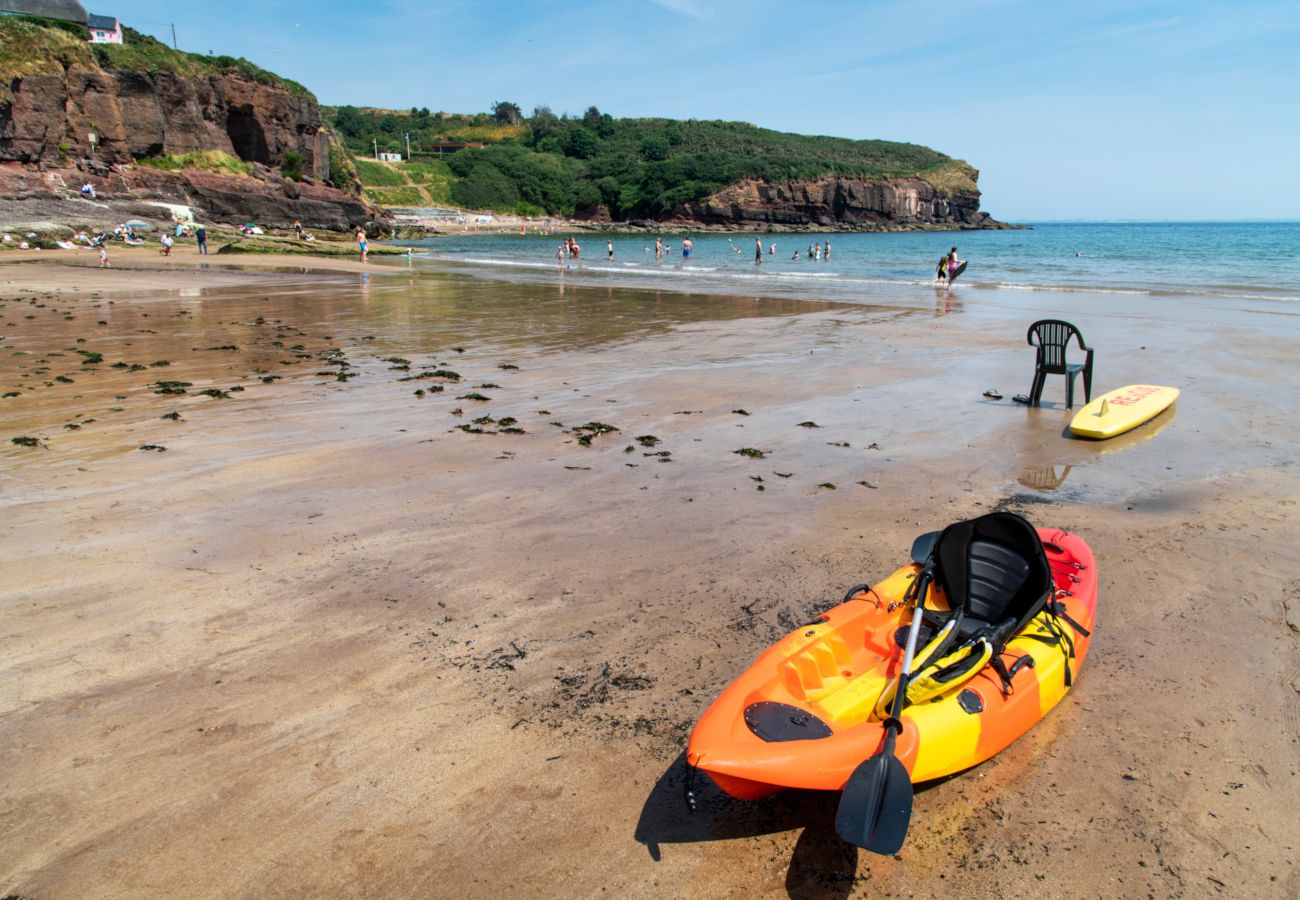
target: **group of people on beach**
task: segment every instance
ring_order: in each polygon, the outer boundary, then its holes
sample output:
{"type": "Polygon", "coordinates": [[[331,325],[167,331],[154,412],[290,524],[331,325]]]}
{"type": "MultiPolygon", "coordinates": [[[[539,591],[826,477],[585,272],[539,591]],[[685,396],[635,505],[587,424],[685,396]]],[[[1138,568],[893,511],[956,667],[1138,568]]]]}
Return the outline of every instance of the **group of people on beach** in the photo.
{"type": "MultiPolygon", "coordinates": [[[[664,257],[672,255],[672,248],[660,237],[655,240],[655,259],[658,260],[664,257]]],[[[681,244],[681,255],[684,260],[691,257],[693,249],[693,244],[689,238],[684,238],[681,244]]],[[[648,253],[649,249],[647,244],[643,249],[643,253],[648,253]]]]}
{"type": "MultiPolygon", "coordinates": [[[[580,258],[581,248],[577,241],[572,237],[566,237],[564,241],[557,249],[556,257],[557,263],[557,267],[563,267],[565,258],[576,260],[580,258]]],[[[608,246],[609,258],[612,259],[613,253],[612,242],[607,242],[608,246]]]]}
{"type": "MultiPolygon", "coordinates": [[[[810,243],[805,259],[818,261],[829,260],[831,252],[831,245],[829,239],[823,243],[810,243]]],[[[794,260],[800,259],[800,251],[796,249],[791,259],[794,260]]],[[[773,253],[775,249],[775,244],[773,244],[773,253]]]]}
{"type": "Polygon", "coordinates": [[[953,246],[951,250],[940,259],[936,268],[935,284],[944,283],[950,288],[957,275],[958,268],[961,264],[957,254],[957,247],[953,246]]]}

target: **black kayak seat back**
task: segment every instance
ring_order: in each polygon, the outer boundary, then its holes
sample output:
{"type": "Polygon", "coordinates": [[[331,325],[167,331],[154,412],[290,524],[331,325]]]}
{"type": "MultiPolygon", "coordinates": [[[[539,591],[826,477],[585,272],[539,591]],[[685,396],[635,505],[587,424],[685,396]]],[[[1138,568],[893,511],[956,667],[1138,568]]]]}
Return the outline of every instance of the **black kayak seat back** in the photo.
{"type": "Polygon", "coordinates": [[[970,520],[953,524],[944,530],[935,549],[935,574],[953,612],[960,611],[964,620],[960,631],[968,633],[982,626],[992,626],[997,637],[1003,639],[1019,630],[1043,608],[1047,601],[1053,582],[1043,546],[1035,528],[1020,516],[1006,512],[995,512],[970,520]]]}
{"type": "Polygon", "coordinates": [[[1005,546],[982,540],[971,541],[968,547],[969,578],[966,603],[966,615],[990,623],[1000,622],[1004,617],[1008,603],[1028,577],[1031,566],[1024,558],[1005,546]]]}

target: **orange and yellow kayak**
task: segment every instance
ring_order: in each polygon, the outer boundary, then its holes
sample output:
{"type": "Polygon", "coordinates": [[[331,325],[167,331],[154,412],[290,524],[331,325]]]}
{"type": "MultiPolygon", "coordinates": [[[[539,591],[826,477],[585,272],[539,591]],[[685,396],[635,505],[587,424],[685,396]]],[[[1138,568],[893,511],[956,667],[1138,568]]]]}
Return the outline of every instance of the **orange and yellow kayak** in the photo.
{"type": "MultiPolygon", "coordinates": [[[[858,765],[881,749],[885,731],[878,701],[900,673],[904,653],[897,632],[906,633],[914,609],[902,599],[921,566],[909,563],[875,586],[864,590],[774,644],[722,692],[693,730],[687,750],[687,763],[706,772],[727,795],[752,800],[784,787],[840,791],[858,765]]],[[[950,691],[906,707],[894,751],[915,784],[970,768],[996,754],[1042,719],[1066,694],[1085,659],[1096,616],[1097,578],[1092,552],[1082,539],[1063,530],[1039,529],[1056,587],[1048,606],[1007,642],[1001,658],[1012,675],[1009,689],[990,665],[950,691]],[[1016,664],[1026,654],[1033,660],[1016,664]]],[[[944,611],[948,605],[937,584],[929,592],[925,608],[944,611]]]]}

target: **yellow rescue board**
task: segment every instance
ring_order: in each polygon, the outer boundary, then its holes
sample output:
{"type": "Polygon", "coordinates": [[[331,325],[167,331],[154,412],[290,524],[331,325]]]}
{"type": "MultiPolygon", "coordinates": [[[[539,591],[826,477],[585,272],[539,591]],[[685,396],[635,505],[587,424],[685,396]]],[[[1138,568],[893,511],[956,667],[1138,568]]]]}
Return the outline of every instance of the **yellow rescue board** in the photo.
{"type": "Polygon", "coordinates": [[[1091,401],[1080,410],[1071,421],[1070,430],[1074,435],[1097,439],[1107,439],[1126,432],[1150,420],[1168,408],[1179,396],[1179,389],[1165,386],[1147,385],[1130,385],[1109,392],[1091,401]]]}

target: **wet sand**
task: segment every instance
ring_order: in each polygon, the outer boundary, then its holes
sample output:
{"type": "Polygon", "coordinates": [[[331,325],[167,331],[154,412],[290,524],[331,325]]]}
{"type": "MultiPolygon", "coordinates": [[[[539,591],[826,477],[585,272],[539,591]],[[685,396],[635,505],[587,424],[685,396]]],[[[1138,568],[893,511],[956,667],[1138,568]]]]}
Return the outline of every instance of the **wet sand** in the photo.
{"type": "Polygon", "coordinates": [[[501,282],[391,267],[274,260],[134,262],[108,272],[6,256],[0,267],[0,394],[0,529],[0,766],[0,892],[29,896],[591,896],[1297,895],[1296,745],[1300,738],[1300,564],[1295,560],[1298,315],[1281,305],[1171,307],[1093,294],[901,291],[862,305],[501,282]],[[998,507],[1082,534],[1097,554],[1101,583],[1099,626],[1077,687],[1045,721],[989,763],[918,792],[909,840],[896,859],[852,851],[833,835],[834,795],[790,793],[747,804],[706,791],[697,813],[684,809],[680,755],[692,724],[717,692],[765,646],[858,582],[880,579],[901,563],[914,535],[998,507]],[[1062,380],[1050,379],[1044,409],[1011,404],[1033,374],[1026,324],[1053,315],[1075,320],[1098,350],[1097,388],[1147,381],[1181,386],[1178,406],[1138,432],[1103,444],[1067,440],[1062,380]],[[581,444],[588,422],[617,427],[581,444]]]}

